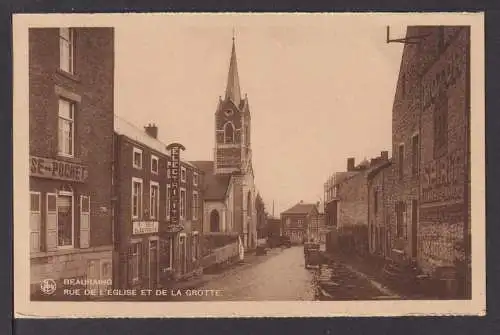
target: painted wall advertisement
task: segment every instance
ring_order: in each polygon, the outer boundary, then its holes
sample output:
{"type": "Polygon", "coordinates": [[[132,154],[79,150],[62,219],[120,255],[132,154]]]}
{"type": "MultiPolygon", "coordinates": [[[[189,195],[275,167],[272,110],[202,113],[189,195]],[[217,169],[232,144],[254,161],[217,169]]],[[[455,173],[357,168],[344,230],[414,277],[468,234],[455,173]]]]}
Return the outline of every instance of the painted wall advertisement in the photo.
{"type": "Polygon", "coordinates": [[[170,215],[170,226],[175,227],[180,225],[180,194],[179,185],[181,169],[180,162],[180,150],[186,150],[184,146],[178,143],[173,143],[166,147],[170,151],[171,159],[167,163],[167,168],[169,172],[170,178],[170,209],[169,207],[170,215]]]}

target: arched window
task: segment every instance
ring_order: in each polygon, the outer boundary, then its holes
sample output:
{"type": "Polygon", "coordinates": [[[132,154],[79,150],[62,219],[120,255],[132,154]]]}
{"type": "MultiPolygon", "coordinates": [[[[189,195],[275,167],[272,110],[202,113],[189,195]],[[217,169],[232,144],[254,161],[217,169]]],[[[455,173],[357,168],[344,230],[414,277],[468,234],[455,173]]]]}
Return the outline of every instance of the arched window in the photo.
{"type": "Polygon", "coordinates": [[[234,143],[234,132],[235,132],[233,123],[231,122],[227,122],[224,126],[224,143],[234,143]]]}
{"type": "Polygon", "coordinates": [[[251,204],[252,204],[251,197],[251,193],[252,192],[248,191],[247,198],[247,216],[251,216],[252,215],[252,211],[251,204]]]}
{"type": "Polygon", "coordinates": [[[214,209],[211,213],[210,216],[210,231],[213,232],[219,232],[219,222],[220,220],[218,211],[214,209]]]}

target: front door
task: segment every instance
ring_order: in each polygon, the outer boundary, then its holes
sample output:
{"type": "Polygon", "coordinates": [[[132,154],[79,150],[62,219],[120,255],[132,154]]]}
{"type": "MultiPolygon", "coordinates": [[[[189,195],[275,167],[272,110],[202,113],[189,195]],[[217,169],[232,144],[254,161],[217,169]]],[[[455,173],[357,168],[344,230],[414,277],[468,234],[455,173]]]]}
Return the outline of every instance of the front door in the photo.
{"type": "Polygon", "coordinates": [[[181,235],[179,239],[179,254],[180,268],[181,274],[184,274],[186,271],[186,237],[185,235],[181,235]]]}
{"type": "Polygon", "coordinates": [[[149,288],[156,288],[158,285],[158,240],[150,240],[149,243],[149,249],[148,270],[149,284],[149,288]]]}

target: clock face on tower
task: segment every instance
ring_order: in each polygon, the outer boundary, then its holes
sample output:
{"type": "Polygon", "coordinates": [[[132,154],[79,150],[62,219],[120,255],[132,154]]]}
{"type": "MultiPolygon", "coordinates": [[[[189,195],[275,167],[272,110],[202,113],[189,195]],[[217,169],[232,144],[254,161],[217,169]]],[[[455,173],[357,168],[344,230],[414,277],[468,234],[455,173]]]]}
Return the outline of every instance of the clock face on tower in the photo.
{"type": "Polygon", "coordinates": [[[231,110],[227,110],[224,112],[226,116],[230,116],[233,115],[233,111],[231,110]]]}

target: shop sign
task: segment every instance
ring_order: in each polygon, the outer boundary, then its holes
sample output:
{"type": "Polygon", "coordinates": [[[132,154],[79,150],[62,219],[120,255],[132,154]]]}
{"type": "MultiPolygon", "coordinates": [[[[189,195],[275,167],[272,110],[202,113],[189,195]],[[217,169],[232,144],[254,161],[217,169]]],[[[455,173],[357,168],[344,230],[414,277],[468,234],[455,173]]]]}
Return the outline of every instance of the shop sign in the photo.
{"type": "Polygon", "coordinates": [[[88,175],[88,171],[85,166],[69,162],[61,161],[47,158],[43,158],[34,156],[30,156],[30,176],[43,178],[63,180],[77,182],[86,182],[88,175]]]}
{"type": "Polygon", "coordinates": [[[180,221],[180,199],[179,182],[181,171],[180,151],[185,149],[184,145],[177,143],[173,143],[168,145],[166,149],[170,151],[171,159],[167,163],[167,169],[169,170],[170,180],[170,210],[170,224],[174,226],[179,225],[180,221]]]}
{"type": "Polygon", "coordinates": [[[134,221],[133,224],[133,233],[134,235],[139,234],[144,234],[157,233],[158,231],[158,221],[134,221]]]}

